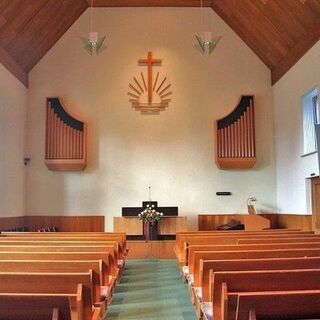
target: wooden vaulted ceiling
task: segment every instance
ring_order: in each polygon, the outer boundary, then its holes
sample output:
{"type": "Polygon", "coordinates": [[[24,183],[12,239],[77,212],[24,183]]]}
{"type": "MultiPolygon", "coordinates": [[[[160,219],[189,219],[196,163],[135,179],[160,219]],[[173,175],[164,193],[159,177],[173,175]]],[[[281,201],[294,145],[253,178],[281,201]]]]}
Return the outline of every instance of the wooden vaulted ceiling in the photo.
{"type": "MultiPolygon", "coordinates": [[[[320,0],[203,0],[203,6],[211,7],[243,40],[271,70],[273,84],[278,80],[320,39],[320,0]]],[[[92,0],[0,0],[0,62],[4,65],[23,83],[28,87],[28,73],[78,18],[91,4],[92,0]]],[[[94,0],[93,5],[99,7],[107,7],[124,6],[128,7],[147,6],[159,6],[196,7],[200,6],[200,0],[94,0]]]]}

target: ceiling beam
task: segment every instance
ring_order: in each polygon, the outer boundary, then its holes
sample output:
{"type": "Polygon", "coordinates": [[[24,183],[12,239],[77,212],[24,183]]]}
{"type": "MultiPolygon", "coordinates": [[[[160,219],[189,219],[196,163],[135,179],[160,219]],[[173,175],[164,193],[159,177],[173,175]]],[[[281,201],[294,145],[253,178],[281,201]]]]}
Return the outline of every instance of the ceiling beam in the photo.
{"type": "MultiPolygon", "coordinates": [[[[123,1],[115,0],[86,0],[90,7],[92,2],[93,7],[200,7],[200,0],[121,0],[123,1]]],[[[211,0],[203,0],[203,7],[211,7],[211,0]]]]}
{"type": "Polygon", "coordinates": [[[286,55],[277,65],[276,67],[271,70],[272,80],[272,86],[285,75],[302,57],[320,38],[320,19],[311,29],[310,28],[302,38],[286,55]]]}
{"type": "Polygon", "coordinates": [[[24,86],[28,88],[28,73],[17,63],[5,49],[0,46],[0,63],[4,65],[16,78],[24,84],[24,86]]]}

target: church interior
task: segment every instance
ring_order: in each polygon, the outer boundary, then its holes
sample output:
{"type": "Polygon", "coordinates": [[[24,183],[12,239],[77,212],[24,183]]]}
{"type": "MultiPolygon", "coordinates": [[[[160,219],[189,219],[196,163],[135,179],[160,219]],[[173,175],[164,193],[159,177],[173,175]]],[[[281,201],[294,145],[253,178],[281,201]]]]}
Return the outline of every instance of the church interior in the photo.
{"type": "Polygon", "coordinates": [[[320,0],[0,0],[0,320],[43,320],[48,319],[107,320],[191,320],[320,319],[320,109],[318,95],[320,80],[320,0]]]}

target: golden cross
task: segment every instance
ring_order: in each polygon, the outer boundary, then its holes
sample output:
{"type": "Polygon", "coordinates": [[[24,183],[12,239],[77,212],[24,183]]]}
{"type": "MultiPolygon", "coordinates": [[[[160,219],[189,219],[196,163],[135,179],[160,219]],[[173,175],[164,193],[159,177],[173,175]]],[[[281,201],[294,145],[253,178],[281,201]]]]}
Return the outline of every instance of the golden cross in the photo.
{"type": "Polygon", "coordinates": [[[162,60],[160,59],[153,59],[152,56],[152,52],[150,51],[149,50],[147,59],[140,59],[138,60],[139,64],[147,64],[148,70],[148,103],[151,104],[152,102],[152,91],[153,93],[152,85],[153,81],[152,76],[152,68],[153,64],[157,64],[161,63],[162,60]]]}

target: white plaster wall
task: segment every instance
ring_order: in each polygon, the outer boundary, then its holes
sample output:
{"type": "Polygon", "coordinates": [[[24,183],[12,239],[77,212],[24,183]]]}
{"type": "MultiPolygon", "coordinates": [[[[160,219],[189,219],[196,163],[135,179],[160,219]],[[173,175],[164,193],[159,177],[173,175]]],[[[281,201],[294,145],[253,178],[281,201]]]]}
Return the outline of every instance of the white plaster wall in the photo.
{"type": "Polygon", "coordinates": [[[0,63],[0,165],[0,217],[19,216],[23,215],[25,210],[24,196],[25,190],[25,171],[23,163],[25,144],[25,128],[26,106],[26,88],[0,63]]]}
{"type": "Polygon", "coordinates": [[[301,60],[279,81],[273,87],[275,117],[276,137],[277,189],[278,209],[279,212],[306,214],[311,212],[310,199],[310,179],[306,179],[312,174],[318,175],[319,173],[317,153],[302,158],[303,149],[302,115],[301,96],[314,87],[320,85],[320,68],[319,64],[320,48],[320,41],[315,45],[305,54],[301,60]]]}
{"type": "Polygon", "coordinates": [[[272,91],[270,84],[270,71],[231,29],[210,9],[205,9],[205,21],[215,34],[224,36],[212,56],[202,56],[193,46],[195,42],[194,33],[200,29],[199,8],[96,8],[93,13],[95,22],[94,27],[103,35],[107,35],[107,50],[96,57],[89,56],[81,47],[80,36],[86,36],[89,26],[89,11],[85,12],[30,73],[30,88],[28,94],[28,127],[27,131],[28,151],[32,159],[27,169],[27,214],[106,214],[106,229],[112,230],[112,217],[121,215],[121,206],[137,206],[148,199],[148,186],[152,185],[152,198],[163,206],[178,205],[181,215],[188,215],[193,226],[198,212],[246,212],[246,198],[253,195],[257,197],[259,210],[274,212],[276,203],[276,185],[273,135],[272,91]],[[44,162],[45,128],[45,103],[48,96],[59,96],[76,117],[86,120],[89,125],[89,165],[83,173],[60,173],[47,171],[44,162]],[[258,162],[254,170],[230,171],[219,170],[214,162],[213,121],[227,114],[236,106],[241,94],[254,94],[256,98],[256,129],[258,162]],[[173,92],[172,101],[167,110],[156,116],[144,116],[132,109],[128,101],[128,84],[141,70],[136,61],[146,56],[149,49],[156,57],[164,60],[159,71],[171,81],[173,92]],[[216,191],[232,191],[232,197],[216,197],[216,191]]]}

